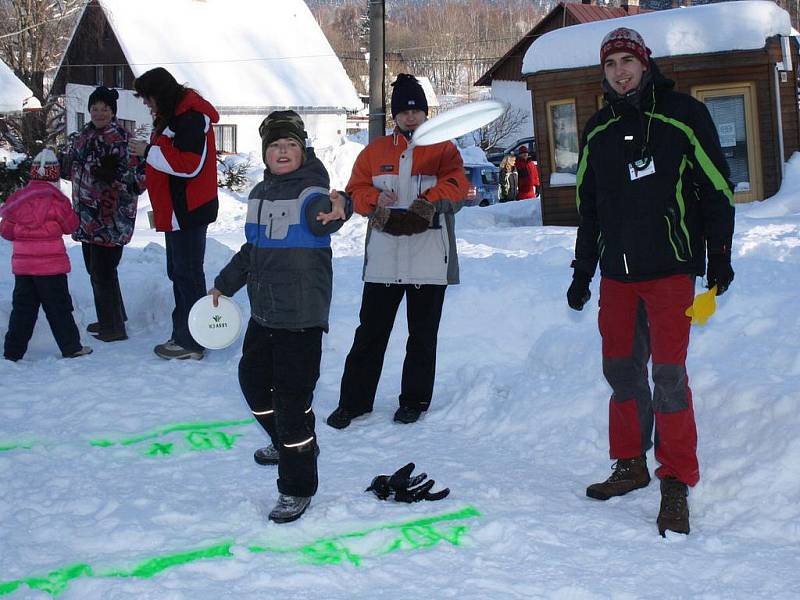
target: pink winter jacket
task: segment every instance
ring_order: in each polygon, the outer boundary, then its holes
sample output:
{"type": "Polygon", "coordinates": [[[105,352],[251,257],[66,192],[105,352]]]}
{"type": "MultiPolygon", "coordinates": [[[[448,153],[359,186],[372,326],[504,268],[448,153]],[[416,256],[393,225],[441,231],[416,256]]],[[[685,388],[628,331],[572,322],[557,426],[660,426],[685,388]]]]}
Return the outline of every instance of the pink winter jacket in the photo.
{"type": "Polygon", "coordinates": [[[73,233],[79,225],[78,216],[73,212],[69,198],[48,182],[34,180],[23,188],[12,194],[4,204],[0,206],[0,236],[13,242],[12,270],[15,275],[34,275],[38,276],[64,274],[70,272],[70,263],[63,240],[63,235],[73,233]]]}

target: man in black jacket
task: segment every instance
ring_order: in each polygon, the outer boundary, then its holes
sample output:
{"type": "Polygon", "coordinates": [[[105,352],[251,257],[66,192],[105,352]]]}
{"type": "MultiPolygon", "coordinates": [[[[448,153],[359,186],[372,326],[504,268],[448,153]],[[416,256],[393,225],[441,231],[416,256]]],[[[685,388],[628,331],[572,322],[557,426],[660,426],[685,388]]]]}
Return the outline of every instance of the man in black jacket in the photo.
{"type": "Polygon", "coordinates": [[[707,285],[721,295],[732,281],[731,246],[734,223],[733,192],[715,126],[704,104],[687,95],[672,90],[674,83],[661,75],[641,36],[631,29],[619,28],[605,36],[600,51],[607,105],[590,119],[584,131],[577,175],[577,205],[580,216],[575,253],[573,281],[567,293],[569,307],[580,311],[590,297],[589,285],[599,261],[601,274],[599,326],[602,338],[604,375],[612,388],[609,410],[610,457],[616,461],[612,475],[606,481],[588,486],[588,497],[604,500],[647,486],[650,480],[645,454],[650,447],[654,422],[656,433],[655,458],[660,464],[655,474],[661,479],[661,505],[657,525],[662,536],[668,530],[689,534],[688,487],[699,482],[696,429],[685,363],[689,340],[690,320],[684,312],[693,302],[695,277],[705,274],[705,258],[708,254],[707,285]],[[653,390],[651,394],[646,365],[652,355],[653,390]]]}

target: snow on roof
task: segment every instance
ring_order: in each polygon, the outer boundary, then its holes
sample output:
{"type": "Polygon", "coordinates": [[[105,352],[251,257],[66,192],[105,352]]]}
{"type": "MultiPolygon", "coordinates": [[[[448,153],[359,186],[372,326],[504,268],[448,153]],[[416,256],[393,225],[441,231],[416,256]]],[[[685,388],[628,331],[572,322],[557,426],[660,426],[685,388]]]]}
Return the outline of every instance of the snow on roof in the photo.
{"type": "Polygon", "coordinates": [[[522,71],[525,75],[543,71],[599,65],[599,50],[604,35],[618,27],[629,27],[639,32],[652,52],[654,58],[660,57],[763,48],[768,37],[778,34],[791,35],[791,25],[788,13],[775,3],[761,0],[736,1],[651,12],[610,20],[582,24],[558,29],[542,36],[533,43],[525,54],[522,71]]]}
{"type": "Polygon", "coordinates": [[[362,104],[341,63],[303,0],[136,0],[100,0],[135,76],[157,66],[165,67],[178,81],[196,89],[217,107],[302,107],[360,109],[362,104]]]}
{"type": "Polygon", "coordinates": [[[0,62],[0,113],[17,112],[23,110],[23,105],[27,108],[31,108],[40,107],[38,100],[33,97],[33,93],[14,73],[1,59],[0,62]]]}

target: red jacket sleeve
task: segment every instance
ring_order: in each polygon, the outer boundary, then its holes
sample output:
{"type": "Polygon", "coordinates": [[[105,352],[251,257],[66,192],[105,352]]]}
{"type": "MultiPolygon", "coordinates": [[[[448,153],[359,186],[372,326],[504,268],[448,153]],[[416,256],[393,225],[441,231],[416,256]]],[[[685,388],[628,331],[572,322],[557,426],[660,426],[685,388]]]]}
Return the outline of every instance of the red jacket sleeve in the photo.
{"type": "Polygon", "coordinates": [[[464,172],[463,161],[459,152],[455,145],[446,141],[442,153],[436,185],[422,193],[422,197],[433,203],[441,201],[461,202],[466,196],[469,187],[464,172]]]}
{"type": "Polygon", "coordinates": [[[70,234],[75,232],[80,224],[80,220],[77,214],[72,208],[70,201],[62,192],[54,189],[54,201],[56,208],[56,213],[58,222],[62,230],[66,234],[70,234]]]}
{"type": "Polygon", "coordinates": [[[346,187],[346,192],[351,196],[355,212],[366,216],[371,214],[377,205],[377,201],[380,191],[373,186],[371,163],[370,158],[371,148],[367,145],[358,156],[353,167],[351,176],[346,187]]]}

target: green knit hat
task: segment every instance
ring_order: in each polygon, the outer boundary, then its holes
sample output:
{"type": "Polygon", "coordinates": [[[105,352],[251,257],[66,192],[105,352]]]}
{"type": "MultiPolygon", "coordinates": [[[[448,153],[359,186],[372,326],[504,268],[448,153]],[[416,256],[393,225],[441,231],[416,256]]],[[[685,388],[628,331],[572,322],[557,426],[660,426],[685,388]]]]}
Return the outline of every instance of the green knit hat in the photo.
{"type": "Polygon", "coordinates": [[[262,157],[265,156],[267,147],[271,143],[278,139],[284,138],[288,138],[296,140],[302,148],[306,147],[307,134],[304,128],[304,123],[302,119],[295,111],[289,110],[283,111],[275,111],[271,113],[264,119],[259,127],[259,133],[262,139],[262,157]]]}

